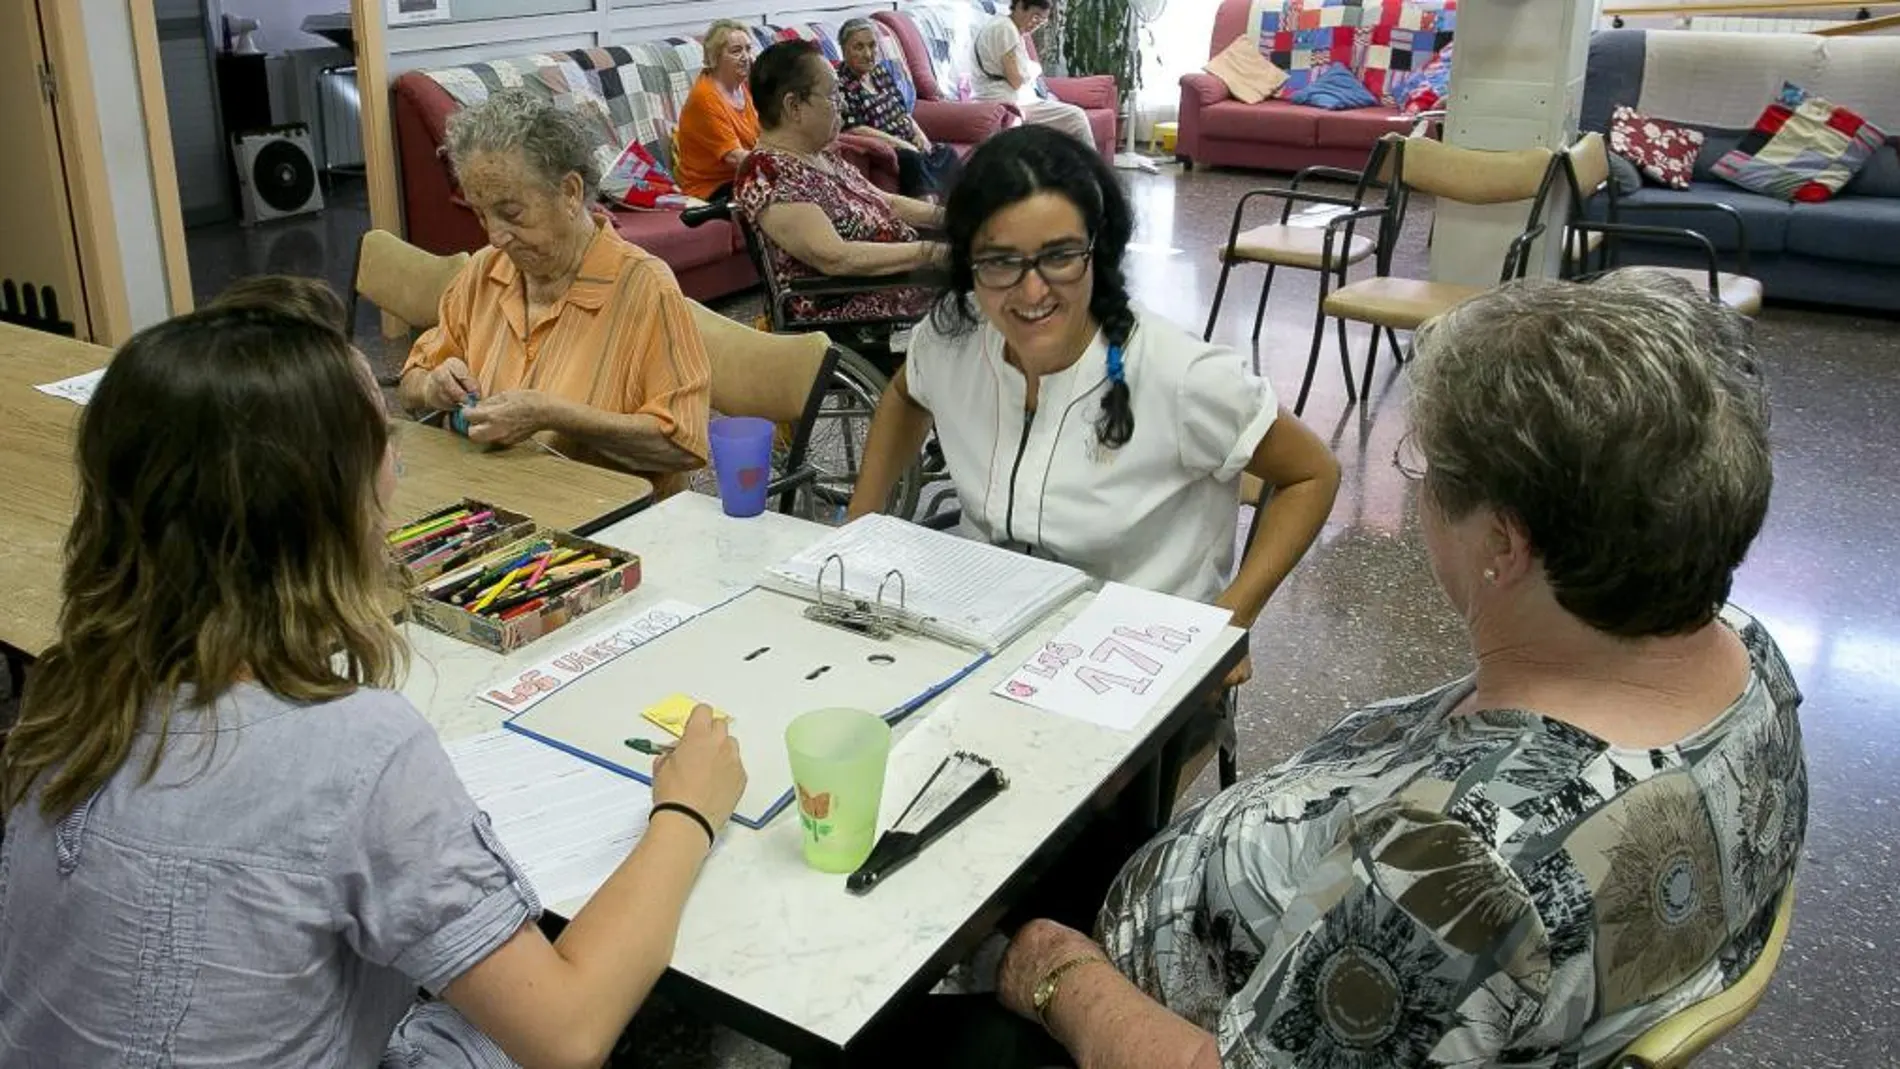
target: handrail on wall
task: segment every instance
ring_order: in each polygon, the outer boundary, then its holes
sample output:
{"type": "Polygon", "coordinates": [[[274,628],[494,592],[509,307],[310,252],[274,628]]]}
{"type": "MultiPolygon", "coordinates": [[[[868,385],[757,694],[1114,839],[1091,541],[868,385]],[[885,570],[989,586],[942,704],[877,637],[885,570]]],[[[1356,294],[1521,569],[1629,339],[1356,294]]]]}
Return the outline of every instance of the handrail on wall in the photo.
{"type": "Polygon", "coordinates": [[[1734,0],[1730,2],[1707,1],[1665,5],[1606,5],[1600,13],[1604,16],[1666,17],[1690,15],[1738,15],[1820,11],[1859,10],[1871,7],[1888,6],[1869,0],[1767,0],[1734,0]]]}

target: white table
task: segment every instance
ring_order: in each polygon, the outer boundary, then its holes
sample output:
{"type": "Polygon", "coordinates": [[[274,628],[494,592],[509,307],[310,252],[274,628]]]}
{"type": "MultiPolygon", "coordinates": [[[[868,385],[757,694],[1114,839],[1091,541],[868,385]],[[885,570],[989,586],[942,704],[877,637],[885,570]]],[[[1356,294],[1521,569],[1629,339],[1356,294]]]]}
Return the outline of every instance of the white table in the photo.
{"type": "MultiPolygon", "coordinates": [[[[964,748],[992,759],[1009,777],[1010,788],[864,898],[845,893],[843,877],[816,873],[802,863],[799,826],[789,811],[760,831],[729,827],[688,902],[667,987],[675,999],[789,1054],[837,1057],[883,1009],[935,983],[1025,891],[1100,802],[1120,790],[1192,711],[1191,697],[1207,690],[1239,656],[1244,632],[1231,627],[1133,732],[1116,732],[993,697],[990,688],[1078,612],[1092,595],[1078,599],[900,726],[889,765],[881,826],[887,826],[946,754],[964,748]]],[[[827,528],[774,513],[746,521],[726,518],[710,497],[684,493],[592,536],[643,557],[643,586],[616,604],[557,632],[553,645],[608,625],[664,598],[711,606],[752,586],[765,567],[822,538],[827,528]]],[[[447,739],[493,729],[501,714],[472,695],[504,668],[518,672],[546,654],[540,642],[506,658],[412,627],[416,658],[407,692],[447,739]]],[[[585,901],[558,903],[556,912],[570,917],[585,901]]]]}

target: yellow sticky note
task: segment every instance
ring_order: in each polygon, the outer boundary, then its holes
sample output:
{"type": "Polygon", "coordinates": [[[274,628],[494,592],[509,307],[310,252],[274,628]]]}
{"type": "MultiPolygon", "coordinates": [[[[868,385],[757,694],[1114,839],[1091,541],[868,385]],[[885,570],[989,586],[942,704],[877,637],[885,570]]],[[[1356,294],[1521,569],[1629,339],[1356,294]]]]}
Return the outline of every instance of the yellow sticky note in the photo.
{"type": "MultiPolygon", "coordinates": [[[[701,703],[692,697],[682,694],[676,694],[663,699],[643,712],[643,717],[675,737],[681,736],[694,708],[701,703]]],[[[726,713],[715,711],[715,718],[722,720],[730,719],[726,713]]]]}

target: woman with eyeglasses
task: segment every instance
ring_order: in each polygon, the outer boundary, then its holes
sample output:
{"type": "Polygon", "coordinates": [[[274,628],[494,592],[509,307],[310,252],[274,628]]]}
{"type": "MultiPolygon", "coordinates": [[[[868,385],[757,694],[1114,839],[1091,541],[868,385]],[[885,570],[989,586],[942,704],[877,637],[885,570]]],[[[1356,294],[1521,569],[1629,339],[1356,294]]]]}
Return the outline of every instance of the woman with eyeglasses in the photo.
{"type": "MultiPolygon", "coordinates": [[[[879,190],[831,148],[840,130],[837,74],[816,45],[803,39],[776,43],[761,52],[751,71],[751,89],[764,127],[756,149],[742,167],[734,196],[735,207],[765,239],[768,269],[781,281],[820,277],[897,275],[933,265],[943,256],[940,243],[920,239],[920,229],[939,225],[942,214],[938,206],[879,190]]],[[[929,287],[896,287],[844,297],[794,297],[789,310],[804,321],[902,320],[924,315],[935,295],[929,287]]]]}
{"type": "MultiPolygon", "coordinates": [[[[907,366],[894,378],[874,417],[850,515],[876,512],[934,424],[963,512],[964,535],[1078,566],[1092,575],[1219,605],[1232,611],[1235,625],[1248,628],[1317,535],[1331,508],[1339,481],[1338,466],[1320,439],[1280,406],[1269,382],[1250,373],[1237,352],[1201,341],[1173,322],[1130,304],[1122,267],[1132,232],[1132,211],[1113,172],[1094,150],[1048,127],[1028,125],[1006,131],[976,150],[946,207],[950,284],[911,341],[907,366]],[[1234,570],[1240,473],[1254,473],[1272,489],[1272,500],[1238,571],[1234,570]]],[[[1252,671],[1244,661],[1227,682],[1243,683],[1252,671]]]]}

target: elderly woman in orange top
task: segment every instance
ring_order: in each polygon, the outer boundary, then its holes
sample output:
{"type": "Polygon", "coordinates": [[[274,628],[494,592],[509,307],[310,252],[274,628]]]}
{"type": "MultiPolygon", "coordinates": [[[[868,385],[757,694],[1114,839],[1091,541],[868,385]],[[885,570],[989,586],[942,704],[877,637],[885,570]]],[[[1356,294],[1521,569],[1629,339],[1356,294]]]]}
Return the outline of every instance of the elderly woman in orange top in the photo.
{"type": "Polygon", "coordinates": [[[753,57],[754,40],[744,23],[722,18],[712,23],[703,40],[704,66],[679,115],[675,180],[686,194],[712,202],[729,198],[738,170],[759,139],[760,123],[747,84],[753,57]]]}
{"type": "Polygon", "coordinates": [[[600,176],[591,132],[581,119],[525,91],[512,89],[450,118],[446,147],[465,196],[487,232],[491,245],[476,254],[442,296],[440,322],[416,341],[398,388],[403,405],[412,411],[461,409],[473,441],[509,446],[534,438],[563,455],[644,475],[661,495],[683,488],[686,472],[702,467],[708,454],[709,365],[685,300],[665,263],[623,240],[606,219],[590,212],[600,176]]]}

